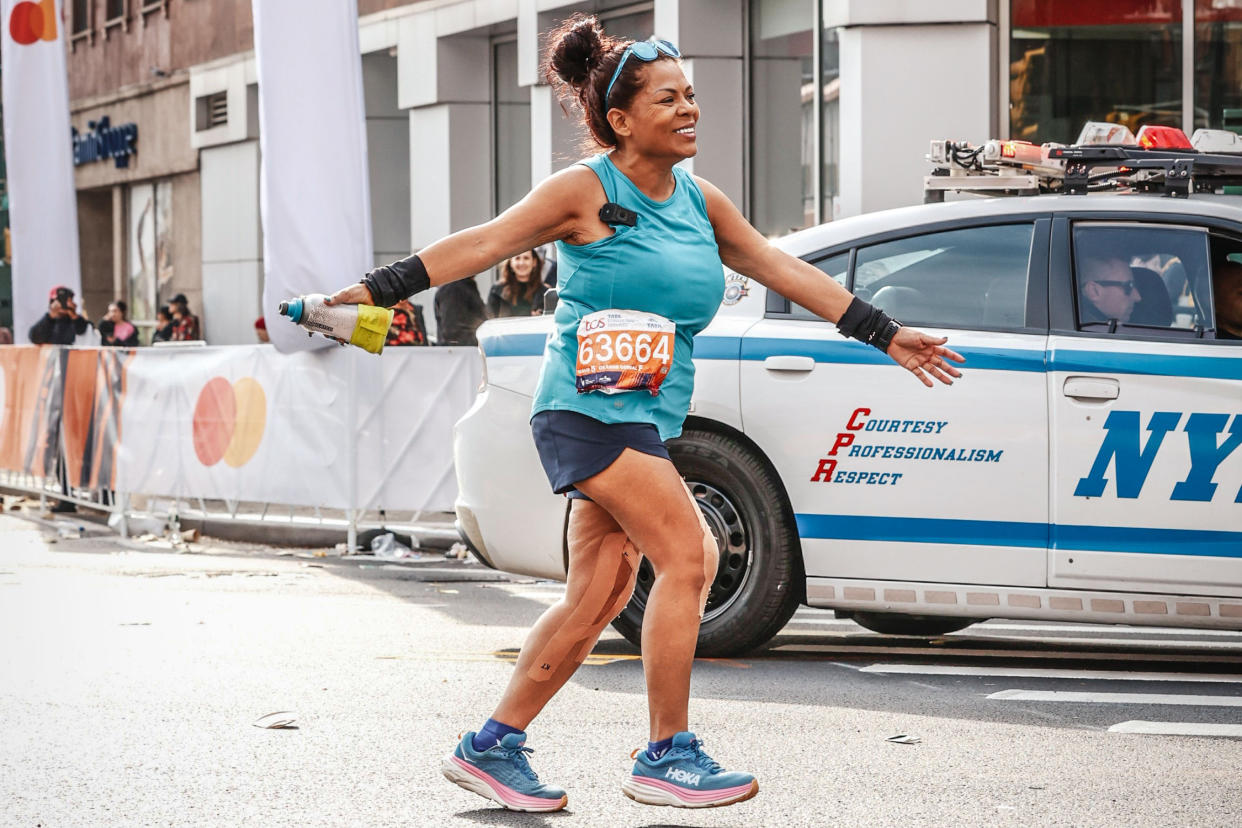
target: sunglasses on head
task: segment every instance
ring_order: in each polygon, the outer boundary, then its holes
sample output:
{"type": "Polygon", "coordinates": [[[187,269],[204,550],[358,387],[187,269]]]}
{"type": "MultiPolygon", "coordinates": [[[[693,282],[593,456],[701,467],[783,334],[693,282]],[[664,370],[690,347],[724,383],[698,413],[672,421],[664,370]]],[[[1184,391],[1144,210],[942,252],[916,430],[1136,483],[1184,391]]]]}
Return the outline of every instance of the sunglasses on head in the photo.
{"type": "Polygon", "coordinates": [[[1137,287],[1134,282],[1130,281],[1114,280],[1096,280],[1096,284],[1104,286],[1111,286],[1121,288],[1125,293],[1130,294],[1137,293],[1137,287]]]}
{"type": "Polygon", "coordinates": [[[626,48],[608,85],[604,100],[605,112],[609,108],[608,103],[612,90],[620,75],[628,59],[632,54],[636,59],[646,62],[654,61],[662,54],[674,58],[680,58],[681,54],[675,45],[666,40],[656,39],[654,37],[646,41],[638,41],[631,44],[626,48]]]}

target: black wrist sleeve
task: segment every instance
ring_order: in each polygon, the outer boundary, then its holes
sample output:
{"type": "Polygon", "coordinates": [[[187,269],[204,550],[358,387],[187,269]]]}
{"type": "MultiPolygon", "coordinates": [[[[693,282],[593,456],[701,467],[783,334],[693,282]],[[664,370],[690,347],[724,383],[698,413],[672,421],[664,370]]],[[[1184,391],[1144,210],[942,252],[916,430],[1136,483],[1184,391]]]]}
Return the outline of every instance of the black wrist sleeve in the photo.
{"type": "Polygon", "coordinates": [[[889,316],[881,310],[855,296],[851,303],[837,324],[838,330],[843,336],[851,337],[877,348],[882,352],[887,353],[888,348],[901,323],[889,316]]]}
{"type": "Polygon", "coordinates": [[[430,281],[426,269],[418,255],[413,255],[404,259],[374,269],[360,280],[368,289],[376,305],[390,307],[414,294],[430,288],[430,281]]]}

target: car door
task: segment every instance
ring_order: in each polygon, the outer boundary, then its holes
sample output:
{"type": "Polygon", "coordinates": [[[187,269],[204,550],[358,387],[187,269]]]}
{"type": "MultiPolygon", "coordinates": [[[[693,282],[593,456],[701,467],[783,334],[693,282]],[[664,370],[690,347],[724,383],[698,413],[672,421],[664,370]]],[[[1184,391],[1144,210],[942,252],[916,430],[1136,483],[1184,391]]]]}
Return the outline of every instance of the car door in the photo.
{"type": "MultiPolygon", "coordinates": [[[[1177,594],[1242,595],[1242,357],[1242,342],[1216,339],[1211,280],[1212,263],[1242,253],[1242,233],[1181,216],[1058,217],[1054,224],[1051,285],[1053,329],[1049,344],[1049,400],[1051,404],[1053,476],[1053,526],[1048,560],[1049,586],[1177,594]]],[[[1208,604],[1144,602],[1151,613],[1202,613],[1208,604]]]]}
{"type": "Polygon", "coordinates": [[[795,512],[807,576],[939,582],[1044,586],[1048,519],[1045,354],[1047,328],[1046,273],[1050,219],[1023,217],[992,219],[989,223],[915,228],[809,258],[814,264],[903,322],[949,338],[949,345],[966,355],[965,376],[952,387],[926,388],[875,348],[841,337],[834,325],[776,297],[767,314],[743,339],[741,373],[744,430],[777,466],[795,512]]]}

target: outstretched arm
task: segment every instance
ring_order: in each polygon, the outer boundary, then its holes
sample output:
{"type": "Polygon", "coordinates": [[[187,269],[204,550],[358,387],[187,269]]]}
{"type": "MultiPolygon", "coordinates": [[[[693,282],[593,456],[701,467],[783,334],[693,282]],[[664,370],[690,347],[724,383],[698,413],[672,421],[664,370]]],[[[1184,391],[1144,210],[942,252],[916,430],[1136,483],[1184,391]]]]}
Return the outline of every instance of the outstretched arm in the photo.
{"type": "MultiPolygon", "coordinates": [[[[752,227],[728,198],[709,181],[696,177],[705,199],[723,263],[740,274],[750,277],[834,324],[840,324],[850,311],[847,321],[852,322],[870,312],[869,306],[857,302],[852,294],[816,267],[777,248],[752,227]]],[[[945,346],[947,338],[930,336],[914,329],[903,326],[897,329],[885,351],[888,356],[911,372],[928,387],[933,386],[932,377],[946,385],[962,374],[947,361],[964,362],[964,358],[945,346]]]]}
{"type": "MultiPolygon", "coordinates": [[[[573,166],[546,179],[519,202],[491,221],[454,233],[437,241],[418,252],[417,256],[425,270],[431,286],[441,285],[483,272],[509,257],[555,240],[571,236],[580,226],[585,203],[583,194],[596,179],[595,174],[583,166],[573,166]]],[[[375,299],[364,284],[352,284],[338,291],[330,298],[329,303],[375,304],[375,299]]]]}

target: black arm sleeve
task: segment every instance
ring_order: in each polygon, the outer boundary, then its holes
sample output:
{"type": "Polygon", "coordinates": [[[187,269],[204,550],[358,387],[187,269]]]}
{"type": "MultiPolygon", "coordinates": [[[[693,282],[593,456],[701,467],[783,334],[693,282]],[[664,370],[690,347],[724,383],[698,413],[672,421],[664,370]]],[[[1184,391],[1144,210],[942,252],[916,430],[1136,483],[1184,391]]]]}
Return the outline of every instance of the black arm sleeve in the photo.
{"type": "Polygon", "coordinates": [[[838,330],[843,336],[850,337],[874,346],[882,352],[887,353],[888,348],[901,323],[893,319],[881,310],[854,296],[851,303],[837,324],[838,330]]]}
{"type": "Polygon", "coordinates": [[[425,267],[417,255],[413,255],[404,259],[374,269],[364,276],[361,281],[368,289],[374,302],[379,306],[390,307],[414,294],[430,288],[430,281],[425,267]]]}

